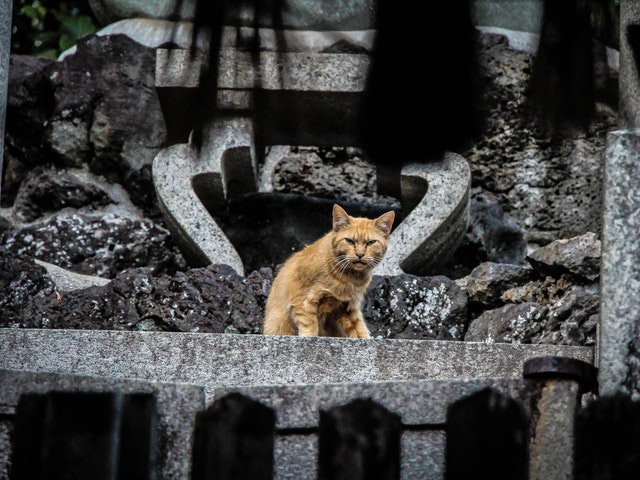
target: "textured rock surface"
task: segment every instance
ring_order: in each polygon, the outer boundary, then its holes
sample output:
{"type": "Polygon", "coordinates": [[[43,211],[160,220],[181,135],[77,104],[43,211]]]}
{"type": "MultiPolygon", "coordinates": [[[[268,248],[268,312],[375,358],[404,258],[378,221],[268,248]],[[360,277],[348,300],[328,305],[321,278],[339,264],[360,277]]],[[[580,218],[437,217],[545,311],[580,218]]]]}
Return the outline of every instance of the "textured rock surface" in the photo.
{"type": "Polygon", "coordinates": [[[387,197],[378,197],[376,190],[376,171],[375,166],[368,162],[360,149],[339,147],[327,148],[305,147],[291,147],[291,155],[283,157],[274,169],[273,180],[274,190],[283,193],[297,193],[342,201],[372,203],[382,203],[397,204],[397,200],[387,197]]]}
{"type": "Polygon", "coordinates": [[[453,278],[458,278],[469,274],[478,264],[488,261],[498,263],[519,264],[524,263],[526,248],[525,233],[508,214],[506,214],[495,196],[485,191],[481,188],[475,188],[471,190],[470,219],[467,232],[463,238],[462,243],[444,269],[445,274],[453,278]]]}
{"type": "Polygon", "coordinates": [[[67,215],[63,214],[17,228],[5,231],[0,237],[0,251],[6,255],[19,255],[33,257],[76,272],[112,278],[126,268],[139,267],[150,267],[155,273],[174,272],[185,267],[184,260],[173,244],[168,231],[147,219],[138,220],[110,214],[98,217],[73,213],[67,215]]]}
{"type": "Polygon", "coordinates": [[[27,319],[42,315],[39,309],[56,303],[54,284],[48,276],[44,268],[34,264],[31,260],[17,258],[0,253],[0,289],[3,293],[0,297],[0,327],[25,327],[27,319]]]}
{"type": "Polygon", "coordinates": [[[57,169],[49,164],[48,166],[38,166],[29,172],[19,188],[13,207],[13,215],[19,222],[30,222],[50,213],[66,208],[80,209],[84,208],[85,212],[96,211],[108,205],[117,205],[134,215],[138,213],[123,188],[116,184],[109,183],[102,177],[94,175],[84,169],[57,169]]]}
{"type": "Polygon", "coordinates": [[[541,336],[546,323],[547,308],[537,303],[522,303],[515,305],[507,305],[498,309],[487,311],[481,315],[470,324],[464,339],[468,341],[473,341],[489,343],[536,343],[541,336]]]}
{"type": "MultiPolygon", "coordinates": [[[[7,115],[7,148],[11,161],[28,165],[41,164],[52,162],[57,165],[79,167],[88,163],[91,170],[125,186],[136,204],[152,210],[155,203],[150,173],[151,162],[165,140],[166,130],[154,86],[155,51],[142,46],[124,36],[98,37],[93,36],[80,40],[77,53],[60,62],[38,62],[18,56],[12,56],[7,115]]],[[[20,172],[19,166],[11,166],[12,171],[20,172]]]]}
{"type": "Polygon", "coordinates": [[[44,269],[31,261],[0,255],[0,264],[3,268],[0,274],[0,289],[13,293],[0,300],[0,326],[7,327],[131,330],[157,330],[222,333],[226,331],[240,333],[259,333],[266,300],[273,276],[269,268],[254,272],[247,278],[240,277],[228,266],[212,266],[170,276],[153,276],[149,269],[134,269],[123,272],[107,285],[87,288],[57,296],[52,282],[44,269]]]}
{"type": "Polygon", "coordinates": [[[532,269],[527,266],[494,263],[486,262],[475,268],[467,278],[467,293],[471,302],[487,307],[498,306],[501,302],[501,296],[505,291],[530,279],[532,275],[532,269]]]}
{"type": "Polygon", "coordinates": [[[474,186],[480,186],[496,195],[502,205],[527,232],[529,240],[544,243],[560,238],[578,235],[588,231],[600,231],[600,220],[602,179],[601,170],[606,131],[616,125],[615,111],[603,104],[599,104],[595,122],[590,132],[578,134],[573,138],[548,139],[538,135],[524,111],[525,90],[531,67],[531,54],[510,49],[504,37],[484,34],[482,38],[481,58],[485,68],[487,127],[483,137],[468,151],[462,155],[470,161],[474,186]]]}
{"type": "Polygon", "coordinates": [[[464,292],[452,281],[445,277],[416,277],[409,274],[389,277],[374,277],[366,295],[362,310],[373,337],[454,340],[461,340],[467,324],[467,298],[464,292]]]}
{"type": "Polygon", "coordinates": [[[600,275],[601,243],[595,233],[589,232],[583,235],[574,238],[557,240],[546,246],[538,249],[531,253],[527,258],[529,262],[543,272],[568,272],[592,281],[600,275]]]}
{"type": "Polygon", "coordinates": [[[598,318],[598,306],[599,298],[596,284],[585,287],[573,285],[558,300],[541,303],[528,301],[521,303],[511,304],[492,310],[488,310],[472,321],[465,336],[466,341],[521,343],[538,343],[568,345],[594,345],[598,318]]]}

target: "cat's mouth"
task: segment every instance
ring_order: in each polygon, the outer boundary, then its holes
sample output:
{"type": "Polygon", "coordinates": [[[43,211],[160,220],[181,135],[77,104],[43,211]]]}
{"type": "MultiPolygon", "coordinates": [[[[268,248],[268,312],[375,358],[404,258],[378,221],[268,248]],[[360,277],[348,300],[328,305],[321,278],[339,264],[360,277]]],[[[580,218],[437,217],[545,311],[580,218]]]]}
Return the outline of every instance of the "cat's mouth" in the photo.
{"type": "Polygon", "coordinates": [[[369,266],[369,263],[365,261],[361,260],[355,260],[350,262],[352,267],[359,270],[369,266]]]}

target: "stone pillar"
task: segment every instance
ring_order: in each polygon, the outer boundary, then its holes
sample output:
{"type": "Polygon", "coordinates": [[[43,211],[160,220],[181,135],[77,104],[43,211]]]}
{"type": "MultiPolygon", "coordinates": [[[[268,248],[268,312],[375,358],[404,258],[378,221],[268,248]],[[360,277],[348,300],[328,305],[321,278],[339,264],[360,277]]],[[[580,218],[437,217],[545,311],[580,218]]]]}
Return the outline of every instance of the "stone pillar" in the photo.
{"type": "MultiPolygon", "coordinates": [[[[640,126],[640,78],[638,74],[637,62],[632,48],[629,41],[628,31],[630,27],[636,26],[640,29],[640,0],[621,0],[620,5],[620,60],[619,83],[619,124],[621,128],[634,128],[640,126]]],[[[639,50],[635,53],[640,57],[640,46],[635,46],[639,50]]]]}
{"type": "Polygon", "coordinates": [[[600,394],[611,394],[617,391],[633,393],[636,397],[640,396],[640,130],[621,130],[608,133],[605,155],[603,225],[603,248],[601,274],[599,365],[600,394]]]}
{"type": "Polygon", "coordinates": [[[5,116],[7,100],[7,93],[8,77],[11,31],[12,5],[12,0],[0,0],[0,193],[1,189],[2,172],[4,149],[4,136],[5,116]]]}

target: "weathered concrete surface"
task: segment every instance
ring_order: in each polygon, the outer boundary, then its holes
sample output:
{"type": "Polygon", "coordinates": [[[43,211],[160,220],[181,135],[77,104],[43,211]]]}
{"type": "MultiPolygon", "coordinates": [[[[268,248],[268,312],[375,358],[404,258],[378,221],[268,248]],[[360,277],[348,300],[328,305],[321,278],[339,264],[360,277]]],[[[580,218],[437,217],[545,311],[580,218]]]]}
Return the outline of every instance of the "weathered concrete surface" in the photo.
{"type": "Polygon", "coordinates": [[[139,379],[162,382],[181,382],[203,385],[209,400],[216,388],[261,385],[324,383],[487,377],[520,377],[524,360],[533,356],[555,355],[566,356],[592,362],[592,348],[543,345],[518,345],[436,341],[398,340],[366,340],[218,334],[16,329],[2,329],[0,333],[0,368],[139,379]]]}
{"type": "MultiPolygon", "coordinates": [[[[96,392],[117,390],[123,393],[156,393],[159,424],[159,459],[160,478],[178,480],[188,478],[191,466],[191,455],[195,414],[205,407],[203,388],[194,385],[164,384],[114,378],[108,379],[97,377],[5,370],[0,370],[0,414],[9,418],[9,427],[21,394],[29,393],[41,394],[53,390],[79,392],[87,391],[96,392]]],[[[8,478],[1,474],[6,470],[9,451],[0,454],[0,478],[8,478]]],[[[0,428],[0,446],[8,445],[7,437],[8,429],[0,428]]]]}
{"type": "Polygon", "coordinates": [[[640,77],[638,71],[637,60],[630,44],[627,32],[629,26],[640,25],[640,1],[636,0],[624,0],[620,2],[620,63],[619,86],[619,123],[621,128],[633,128],[640,127],[640,77]]]}
{"type": "Polygon", "coordinates": [[[488,387],[495,388],[521,402],[523,407],[528,411],[529,404],[527,395],[530,382],[519,378],[504,379],[487,378],[478,380],[404,381],[365,383],[227,388],[214,389],[213,397],[218,398],[233,391],[247,395],[275,409],[277,418],[277,430],[275,454],[275,479],[317,479],[316,461],[318,445],[317,432],[320,411],[345,404],[356,399],[369,398],[400,416],[405,428],[402,435],[401,479],[409,480],[416,479],[441,480],[444,476],[446,415],[449,404],[488,387]],[[298,429],[305,429],[302,435],[298,429]]]}
{"type": "Polygon", "coordinates": [[[4,150],[4,134],[5,116],[7,101],[8,73],[9,63],[12,14],[12,0],[1,0],[0,3],[0,192],[1,190],[4,150]]]}
{"type": "MultiPolygon", "coordinates": [[[[604,184],[603,244],[601,273],[599,365],[600,394],[612,394],[617,391],[631,393],[635,397],[640,397],[640,311],[637,300],[640,296],[640,240],[638,236],[640,225],[640,172],[638,168],[640,145],[640,131],[634,130],[609,132],[607,139],[606,160],[604,184]]],[[[640,2],[625,2],[638,6],[640,14],[640,2]]]]}
{"type": "Polygon", "coordinates": [[[415,206],[391,234],[387,252],[383,260],[376,270],[377,275],[397,275],[405,272],[417,274],[433,273],[435,267],[446,261],[460,243],[466,231],[469,218],[469,196],[471,181],[471,175],[468,163],[464,158],[454,153],[446,152],[440,162],[424,164],[409,164],[402,169],[402,197],[410,197],[410,192],[418,190],[416,183],[421,179],[426,188],[418,202],[410,202],[415,206]]]}

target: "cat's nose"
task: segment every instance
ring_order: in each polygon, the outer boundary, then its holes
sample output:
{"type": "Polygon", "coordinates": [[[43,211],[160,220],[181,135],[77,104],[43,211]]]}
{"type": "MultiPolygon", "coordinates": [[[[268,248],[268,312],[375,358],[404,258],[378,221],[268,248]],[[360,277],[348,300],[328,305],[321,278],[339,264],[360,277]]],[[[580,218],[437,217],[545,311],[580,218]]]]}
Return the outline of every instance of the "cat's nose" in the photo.
{"type": "Polygon", "coordinates": [[[362,258],[365,254],[366,253],[358,251],[357,250],[356,255],[358,258],[362,258]]]}

